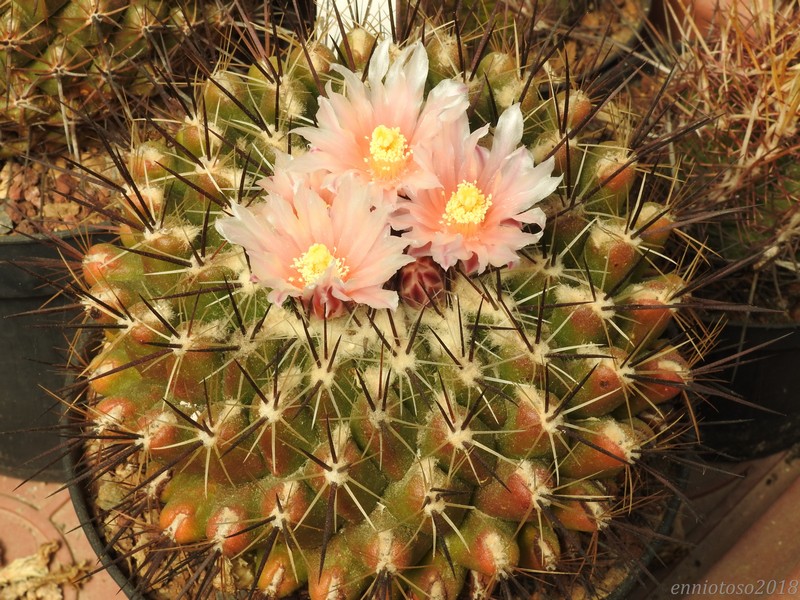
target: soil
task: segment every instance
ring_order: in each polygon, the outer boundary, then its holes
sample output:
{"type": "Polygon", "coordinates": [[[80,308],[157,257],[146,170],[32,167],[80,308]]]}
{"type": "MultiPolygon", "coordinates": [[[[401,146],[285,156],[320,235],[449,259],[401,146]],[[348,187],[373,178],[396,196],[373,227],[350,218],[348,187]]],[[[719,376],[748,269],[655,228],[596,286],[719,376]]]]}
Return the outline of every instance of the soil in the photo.
{"type": "MultiPolygon", "coordinates": [[[[0,164],[0,235],[18,234],[29,235],[69,230],[81,225],[89,225],[101,223],[105,218],[84,204],[107,206],[111,192],[104,187],[88,183],[83,172],[78,169],[71,168],[65,158],[58,158],[49,165],[42,162],[23,162],[21,158],[8,160],[0,164]]],[[[87,151],[80,156],[80,163],[93,170],[107,171],[107,162],[99,151],[87,151]]]]}

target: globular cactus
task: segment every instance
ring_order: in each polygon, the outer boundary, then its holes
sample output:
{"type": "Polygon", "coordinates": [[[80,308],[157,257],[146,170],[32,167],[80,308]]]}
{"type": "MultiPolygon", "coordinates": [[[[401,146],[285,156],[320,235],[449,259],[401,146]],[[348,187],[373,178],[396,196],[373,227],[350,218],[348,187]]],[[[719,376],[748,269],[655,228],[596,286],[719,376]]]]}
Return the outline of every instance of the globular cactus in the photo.
{"type": "Polygon", "coordinates": [[[35,131],[49,131],[54,139],[59,132],[72,144],[75,122],[84,117],[96,118],[111,115],[119,117],[138,106],[154,90],[156,80],[163,79],[163,71],[177,73],[189,63],[184,59],[182,68],[179,54],[198,42],[191,40],[193,32],[201,28],[208,43],[213,43],[213,31],[221,38],[231,24],[233,7],[215,2],[169,2],[165,0],[6,0],[0,4],[0,93],[3,99],[0,109],[0,129],[5,153],[24,153],[29,138],[35,131]]]}
{"type": "Polygon", "coordinates": [[[516,99],[479,129],[468,124],[469,92],[462,78],[435,80],[426,53],[418,43],[399,50],[373,40],[363,74],[341,66],[324,47],[300,48],[254,66],[244,75],[218,71],[198,93],[198,111],[173,127],[161,127],[166,139],[132,145],[119,194],[119,243],[93,245],[84,256],[79,296],[87,311],[87,328],[103,330],[99,349],[84,371],[88,392],[75,445],[84,449],[78,481],[90,481],[101,524],[135,574],[139,589],[157,597],[285,597],[304,589],[313,598],[486,596],[595,585],[598,569],[616,557],[636,562],[637,549],[621,546],[614,525],[637,507],[665,498],[649,457],[666,452],[682,429],[692,385],[692,352],[678,326],[689,270],[676,267],[664,248],[675,219],[668,196],[654,195],[643,157],[625,145],[630,136],[576,125],[592,121],[594,102],[579,92],[516,99]]]}
{"type": "Polygon", "coordinates": [[[800,47],[795,32],[800,24],[800,12],[796,3],[777,0],[764,3],[754,13],[747,3],[732,3],[718,10],[713,25],[702,40],[693,39],[693,31],[703,24],[686,17],[678,26],[686,39],[676,56],[667,56],[665,60],[679,63],[675,75],[668,80],[663,98],[674,128],[705,118],[707,123],[690,136],[678,139],[675,147],[691,166],[692,175],[704,186],[703,207],[712,212],[727,211],[728,215],[694,233],[707,242],[730,275],[703,289],[705,294],[717,301],[742,303],[782,311],[776,318],[783,321],[800,319],[800,298],[798,294],[798,270],[800,231],[800,174],[795,157],[800,149],[797,120],[800,113],[800,83],[796,68],[800,47]]]}

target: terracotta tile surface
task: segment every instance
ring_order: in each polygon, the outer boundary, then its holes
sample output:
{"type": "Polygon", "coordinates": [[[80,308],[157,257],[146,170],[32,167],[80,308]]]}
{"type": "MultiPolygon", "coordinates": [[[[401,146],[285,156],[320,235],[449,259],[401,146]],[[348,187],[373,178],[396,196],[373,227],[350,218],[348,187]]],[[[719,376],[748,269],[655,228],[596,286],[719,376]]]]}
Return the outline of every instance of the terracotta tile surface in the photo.
{"type": "Polygon", "coordinates": [[[785,598],[800,598],[800,500],[800,478],[796,480],[774,503],[764,506],[764,513],[742,534],[731,548],[706,572],[702,579],[710,585],[716,584],[720,587],[717,593],[709,593],[708,587],[703,591],[708,592],[688,595],[686,600],[703,600],[720,597],[736,600],[747,600],[760,596],[772,595],[785,598]],[[725,590],[720,586],[724,582],[725,590]]]}
{"type": "MultiPolygon", "coordinates": [[[[96,556],[81,530],[67,490],[59,490],[60,484],[31,481],[20,485],[20,480],[0,475],[0,542],[2,564],[7,565],[13,560],[35,554],[42,544],[51,541],[59,541],[60,547],[53,560],[53,564],[71,564],[86,561],[93,567],[97,564],[96,556]]],[[[119,587],[104,571],[91,576],[80,587],[64,586],[63,591],[65,600],[121,600],[125,597],[119,592],[119,587]]]]}
{"type": "Polygon", "coordinates": [[[800,459],[790,451],[750,462],[712,464],[704,471],[695,472],[688,483],[687,494],[691,501],[691,507],[683,507],[674,532],[675,543],[669,544],[661,556],[662,565],[652,567],[658,583],[652,582],[632,596],[629,600],[749,600],[754,599],[787,600],[800,597],[800,585],[796,590],[792,584],[793,579],[800,583],[800,459]],[[735,585],[720,589],[722,583],[735,585]],[[783,579],[783,595],[778,592],[783,579]]]}

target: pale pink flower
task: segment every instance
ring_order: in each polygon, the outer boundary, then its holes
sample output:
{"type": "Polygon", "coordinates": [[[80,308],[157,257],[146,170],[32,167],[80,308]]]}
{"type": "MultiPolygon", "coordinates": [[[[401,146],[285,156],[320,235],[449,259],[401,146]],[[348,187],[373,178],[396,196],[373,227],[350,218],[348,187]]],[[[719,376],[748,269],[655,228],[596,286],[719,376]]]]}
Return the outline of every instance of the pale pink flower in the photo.
{"type": "Polygon", "coordinates": [[[398,190],[431,188],[439,184],[429,168],[429,146],[451,122],[465,120],[468,103],[465,84],[445,79],[425,97],[424,90],[428,72],[428,57],[421,42],[402,51],[392,63],[389,54],[389,40],[378,44],[369,65],[367,82],[362,82],[361,76],[342,67],[334,66],[344,77],[345,94],[335,93],[329,83],[326,98],[320,98],[316,127],[301,127],[295,131],[307,139],[311,147],[309,152],[293,161],[291,168],[305,172],[327,170],[333,179],[352,172],[360,183],[373,185],[383,192],[384,199],[391,205],[396,201],[398,190]]]}
{"type": "Polygon", "coordinates": [[[291,204],[293,204],[295,191],[298,186],[304,186],[309,187],[330,205],[334,195],[334,187],[333,182],[327,182],[328,171],[320,170],[308,173],[302,173],[291,169],[295,158],[291,155],[277,151],[274,167],[274,174],[259,181],[258,184],[269,194],[274,194],[282,197],[291,204]]]}
{"type": "Polygon", "coordinates": [[[373,192],[346,179],[340,185],[329,206],[317,193],[307,186],[297,185],[292,203],[279,195],[269,195],[264,203],[251,207],[232,204],[233,217],[217,219],[216,228],[229,242],[243,246],[249,258],[251,271],[256,281],[270,290],[268,300],[281,305],[288,297],[299,298],[318,315],[336,316],[343,312],[343,303],[354,302],[377,308],[397,308],[398,293],[383,288],[396,271],[414,259],[402,253],[408,242],[392,235],[388,223],[388,208],[369,209],[374,203],[373,192]]]}
{"type": "Polygon", "coordinates": [[[409,253],[416,256],[429,256],[446,270],[461,261],[467,273],[482,272],[489,266],[502,266],[518,261],[517,251],[539,240],[545,223],[545,213],[534,205],[554,191],[561,179],[551,175],[554,165],[552,158],[534,167],[530,152],[524,147],[519,147],[523,128],[523,118],[518,105],[513,105],[501,115],[494,133],[491,151],[477,145],[487,131],[485,127],[471,134],[466,130],[456,132],[433,147],[433,167],[442,186],[434,189],[411,190],[408,200],[399,201],[392,225],[399,230],[406,230],[402,236],[410,242],[409,253]],[[523,231],[525,225],[538,225],[538,233],[523,231]]]}

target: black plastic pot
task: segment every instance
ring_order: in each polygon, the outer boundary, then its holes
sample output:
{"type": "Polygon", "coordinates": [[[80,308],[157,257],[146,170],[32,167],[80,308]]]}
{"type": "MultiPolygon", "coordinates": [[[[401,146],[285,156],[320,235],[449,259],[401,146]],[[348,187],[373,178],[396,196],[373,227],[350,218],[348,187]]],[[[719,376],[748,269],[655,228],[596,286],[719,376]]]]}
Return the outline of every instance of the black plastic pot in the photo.
{"type": "MultiPolygon", "coordinates": [[[[136,588],[129,574],[124,571],[114,559],[113,550],[109,550],[98,529],[92,504],[86,487],[80,483],[69,485],[69,491],[74,509],[86,537],[106,571],[119,586],[121,593],[131,600],[148,600],[136,588]]],[[[83,449],[79,447],[64,456],[63,465],[64,470],[73,478],[79,471],[78,467],[82,455],[83,449]]],[[[65,430],[77,433],[77,428],[68,411],[62,415],[62,421],[65,430]]]]}
{"type": "Polygon", "coordinates": [[[720,349],[708,357],[709,363],[764,344],[768,345],[742,357],[719,375],[727,387],[745,400],[763,408],[754,408],[726,399],[715,400],[712,407],[702,407],[703,422],[701,428],[703,444],[712,450],[740,460],[753,459],[785,450],[800,441],[800,325],[746,325],[729,324],[724,329],[718,345],[720,349]]]}
{"type": "MultiPolygon", "coordinates": [[[[58,290],[42,281],[44,261],[61,261],[56,242],[43,236],[39,239],[32,239],[19,235],[0,235],[0,361],[0,473],[20,478],[31,478],[49,481],[62,481],[65,475],[59,452],[53,451],[63,442],[57,431],[61,410],[61,403],[46,391],[57,393],[67,382],[66,368],[68,340],[62,325],[76,316],[77,311],[62,312],[55,310],[39,315],[25,315],[46,305],[49,310],[64,307],[69,301],[63,298],[53,298],[58,290]]],[[[84,247],[95,233],[84,230],[55,234],[62,241],[76,247],[84,247]]]]}

